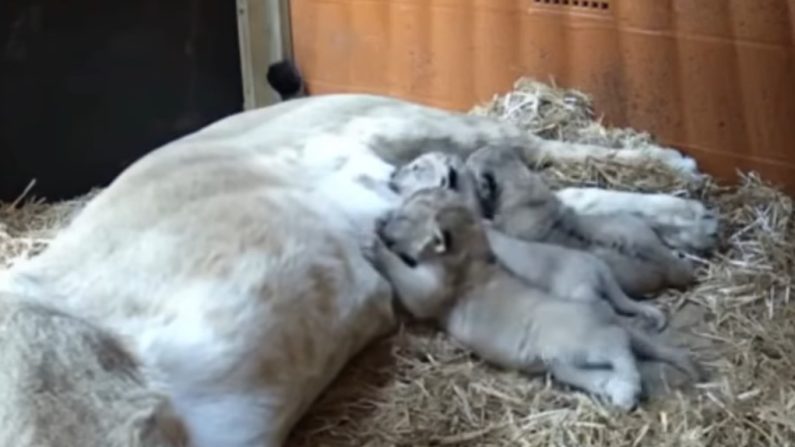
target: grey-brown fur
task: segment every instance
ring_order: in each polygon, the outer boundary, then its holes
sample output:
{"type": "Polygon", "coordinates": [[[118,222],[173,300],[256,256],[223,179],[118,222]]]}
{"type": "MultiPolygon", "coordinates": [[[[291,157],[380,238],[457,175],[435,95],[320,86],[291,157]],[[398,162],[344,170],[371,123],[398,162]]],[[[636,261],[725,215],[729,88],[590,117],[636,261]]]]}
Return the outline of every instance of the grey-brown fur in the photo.
{"type": "Polygon", "coordinates": [[[111,335],[87,322],[56,310],[20,300],[9,294],[0,294],[0,401],[0,446],[17,447],[174,447],[188,446],[182,423],[173,413],[168,398],[150,390],[140,371],[137,363],[111,335]]]}
{"type": "Polygon", "coordinates": [[[490,146],[479,149],[466,160],[467,167],[476,178],[478,192],[486,216],[492,218],[494,227],[507,234],[524,240],[550,243],[587,251],[600,258],[608,264],[625,293],[636,296],[659,291],[667,287],[685,287],[694,281],[693,264],[674,254],[644,220],[628,214],[598,215],[581,215],[565,207],[539,176],[528,169],[512,149],[490,146]]]}
{"type": "Polygon", "coordinates": [[[414,193],[384,224],[380,231],[388,246],[379,246],[376,257],[378,267],[392,282],[399,298],[409,311],[438,322],[446,331],[486,360],[501,366],[528,372],[547,370],[558,380],[606,398],[619,407],[626,409],[636,406],[641,390],[641,378],[637,368],[636,355],[667,362],[696,378],[700,377],[699,368],[685,352],[665,346],[639,331],[621,324],[613,311],[602,301],[576,301],[553,297],[507,270],[495,258],[480,219],[455,192],[442,188],[431,188],[414,193]],[[417,265],[408,266],[395,253],[417,265]],[[399,223],[407,216],[412,225],[399,223]]]}
{"type": "Polygon", "coordinates": [[[552,244],[528,242],[511,237],[490,228],[487,233],[490,246],[502,265],[531,284],[540,288],[554,296],[584,302],[607,301],[617,313],[626,315],[643,317],[657,331],[663,330],[667,323],[667,318],[661,310],[652,304],[642,303],[633,300],[624,293],[607,264],[599,258],[585,251],[570,249],[552,244]]]}
{"type": "MultiPolygon", "coordinates": [[[[133,163],[76,216],[37,257],[17,263],[0,278],[0,288],[73,312],[114,332],[127,350],[141,361],[169,394],[196,447],[281,447],[290,430],[353,355],[373,340],[395,328],[390,285],[365,260],[362,249],[370,249],[375,219],[398,203],[396,195],[383,194],[394,168],[432,149],[466,155],[484,144],[520,145],[529,164],[549,156],[554,161],[578,160],[603,148],[547,141],[528,134],[510,123],[482,117],[468,116],[376,95],[342,94],[300,98],[227,117],[151,152],[133,163]]],[[[701,206],[668,196],[670,208],[678,218],[701,206]]],[[[702,222],[686,217],[675,222],[685,234],[704,234],[702,222]]],[[[641,207],[652,216],[659,205],[641,207]]]]}

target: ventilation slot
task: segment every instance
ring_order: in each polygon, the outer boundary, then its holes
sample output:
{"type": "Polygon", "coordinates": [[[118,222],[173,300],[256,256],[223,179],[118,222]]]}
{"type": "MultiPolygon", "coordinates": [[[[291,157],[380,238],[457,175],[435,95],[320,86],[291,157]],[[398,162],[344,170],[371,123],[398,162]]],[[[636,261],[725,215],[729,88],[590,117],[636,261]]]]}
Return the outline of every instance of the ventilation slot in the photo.
{"type": "Polygon", "coordinates": [[[552,5],[567,6],[578,8],[583,8],[593,10],[607,10],[611,7],[609,1],[577,0],[534,0],[535,3],[552,5]]]}

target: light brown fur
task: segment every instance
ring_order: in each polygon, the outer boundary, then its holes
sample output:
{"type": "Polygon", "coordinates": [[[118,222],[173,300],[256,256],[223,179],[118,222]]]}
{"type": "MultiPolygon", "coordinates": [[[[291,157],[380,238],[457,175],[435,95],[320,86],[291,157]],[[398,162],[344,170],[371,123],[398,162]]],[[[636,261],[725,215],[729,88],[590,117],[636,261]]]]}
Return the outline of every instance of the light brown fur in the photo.
{"type": "Polygon", "coordinates": [[[501,366],[528,372],[547,370],[560,381],[607,398],[620,408],[628,409],[635,406],[641,391],[641,378],[636,365],[635,355],[650,357],[670,363],[696,378],[700,377],[699,368],[685,352],[664,346],[637,330],[621,324],[610,308],[603,302],[567,300],[551,296],[506,270],[495,258],[480,220],[459,195],[443,188],[432,188],[416,192],[384,223],[381,233],[392,249],[382,245],[377,254],[378,267],[394,284],[398,296],[409,311],[438,322],[446,331],[486,360],[501,366]],[[416,263],[413,267],[406,264],[395,253],[416,263]]]}
{"type": "Polygon", "coordinates": [[[19,447],[62,446],[99,447],[182,447],[188,445],[185,430],[166,396],[153,391],[143,376],[138,363],[111,334],[73,316],[5,294],[0,294],[0,402],[0,445],[19,447]]]}
{"type": "MultiPolygon", "coordinates": [[[[164,386],[196,447],[279,447],[297,420],[358,350],[395,327],[391,288],[367,261],[364,254],[374,237],[374,220],[397,203],[387,187],[392,170],[433,148],[465,156],[484,144],[520,146],[528,163],[564,155],[569,144],[543,141],[506,122],[459,114],[376,95],[342,94],[303,98],[231,116],[157,149],[133,163],[90,203],[44,252],[30,260],[16,264],[0,282],[0,290],[11,291],[88,320],[114,335],[164,386]]],[[[689,234],[704,226],[687,218],[678,228],[689,234]]],[[[691,206],[671,197],[675,210],[690,213],[691,206]]],[[[576,158],[586,153],[581,146],[570,153],[576,158]]]]}
{"type": "MultiPolygon", "coordinates": [[[[516,128],[488,118],[469,117],[389,98],[370,95],[331,95],[295,100],[227,118],[153,151],[134,163],[93,199],[42,254],[14,266],[0,281],[0,288],[82,317],[113,333],[163,384],[196,447],[279,447],[302,414],[356,352],[395,328],[390,285],[369,265],[362,251],[373,239],[372,222],[391,204],[388,200],[368,202],[348,197],[350,191],[363,195],[368,191],[358,174],[372,174],[371,166],[384,170],[422,153],[427,142],[434,141],[453,152],[469,153],[486,141],[524,140],[530,156],[537,147],[516,128]]],[[[374,179],[386,186],[389,173],[374,179]]]]}
{"type": "Polygon", "coordinates": [[[511,149],[484,146],[467,159],[467,166],[476,179],[478,191],[486,217],[491,218],[495,228],[511,236],[529,241],[544,242],[590,252],[608,264],[624,292],[634,296],[657,292],[667,287],[681,288],[692,284],[695,278],[692,264],[673,253],[643,219],[628,214],[596,215],[582,215],[564,206],[538,175],[529,170],[511,149]]]}

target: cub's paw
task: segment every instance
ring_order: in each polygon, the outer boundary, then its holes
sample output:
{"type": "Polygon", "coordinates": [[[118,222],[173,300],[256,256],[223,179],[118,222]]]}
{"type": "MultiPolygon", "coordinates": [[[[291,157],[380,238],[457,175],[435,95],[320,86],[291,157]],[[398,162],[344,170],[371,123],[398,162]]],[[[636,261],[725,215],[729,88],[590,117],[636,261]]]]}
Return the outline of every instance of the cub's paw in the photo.
{"type": "Polygon", "coordinates": [[[706,381],[708,378],[708,373],[702,364],[695,359],[693,357],[691,353],[685,350],[677,348],[673,352],[672,359],[675,367],[688,376],[689,379],[695,383],[700,383],[706,381]]]}
{"type": "Polygon", "coordinates": [[[388,216],[382,216],[375,220],[372,234],[368,235],[367,241],[363,247],[363,253],[368,262],[370,262],[376,269],[380,268],[388,250],[382,238],[382,233],[387,221],[388,216]]]}
{"type": "Polygon", "coordinates": [[[642,390],[640,380],[631,380],[627,378],[617,377],[612,377],[605,385],[604,391],[611,404],[624,411],[630,411],[636,408],[640,399],[642,390]]]}

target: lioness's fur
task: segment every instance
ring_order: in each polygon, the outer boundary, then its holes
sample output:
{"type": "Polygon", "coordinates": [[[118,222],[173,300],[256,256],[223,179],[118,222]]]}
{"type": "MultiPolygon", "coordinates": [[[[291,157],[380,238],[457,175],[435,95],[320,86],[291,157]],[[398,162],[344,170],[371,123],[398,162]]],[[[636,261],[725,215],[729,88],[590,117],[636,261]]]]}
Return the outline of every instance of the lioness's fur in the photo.
{"type": "Polygon", "coordinates": [[[607,215],[582,215],[564,205],[550,190],[539,176],[528,169],[514,151],[507,148],[483,147],[467,158],[466,165],[475,177],[482,208],[487,218],[491,218],[495,228],[511,236],[530,241],[545,242],[588,251],[608,263],[624,292],[637,296],[658,291],[667,287],[685,287],[694,281],[694,269],[691,263],[673,253],[642,218],[626,213],[607,215]]]}
{"type": "MultiPolygon", "coordinates": [[[[364,258],[373,239],[375,219],[398,204],[399,197],[387,187],[394,168],[436,147],[463,156],[486,144],[519,146],[530,164],[549,155],[553,161],[566,157],[568,144],[541,140],[508,123],[487,118],[461,115],[390,98],[370,95],[342,94],[302,98],[231,116],[154,151],[134,163],[92,201],[40,256],[14,266],[0,286],[78,315],[117,335],[125,346],[162,385],[186,425],[194,447],[279,447],[294,424],[354,353],[380,335],[394,329],[391,288],[364,258]]],[[[704,223],[690,219],[676,224],[682,234],[703,234],[704,223]]],[[[690,206],[673,197],[674,214],[690,214],[690,206]]]]}
{"type": "Polygon", "coordinates": [[[551,296],[508,271],[496,260],[479,217],[458,194],[448,189],[437,187],[418,191],[385,221],[381,234],[392,250],[411,262],[407,264],[392,253],[388,246],[378,247],[377,266],[394,284],[399,298],[413,315],[435,320],[451,335],[486,360],[505,367],[531,372],[547,369],[560,381],[608,398],[614,405],[626,409],[636,406],[641,390],[641,378],[637,368],[635,354],[667,362],[698,379],[700,374],[697,366],[685,352],[666,347],[635,329],[621,325],[613,311],[601,300],[577,301],[551,296]]]}
{"type": "Polygon", "coordinates": [[[70,446],[91,447],[184,447],[188,446],[184,427],[172,409],[168,398],[150,389],[143,376],[138,363],[111,334],[73,316],[5,294],[0,294],[0,395],[1,445],[12,447],[70,446]]]}

